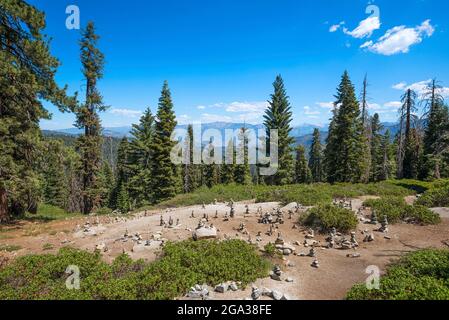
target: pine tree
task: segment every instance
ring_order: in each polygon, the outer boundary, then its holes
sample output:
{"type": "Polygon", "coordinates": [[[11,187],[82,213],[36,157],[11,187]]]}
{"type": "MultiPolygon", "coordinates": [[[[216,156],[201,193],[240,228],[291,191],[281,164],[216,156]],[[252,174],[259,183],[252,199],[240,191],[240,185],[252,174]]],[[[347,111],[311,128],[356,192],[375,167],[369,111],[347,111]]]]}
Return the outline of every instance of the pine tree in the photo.
{"type": "Polygon", "coordinates": [[[384,153],[382,149],[382,138],[381,131],[383,128],[380,122],[379,116],[376,112],[371,120],[371,135],[370,139],[371,143],[370,149],[371,153],[371,167],[370,180],[375,182],[381,180],[383,166],[384,160],[384,153]]]}
{"type": "Polygon", "coordinates": [[[171,140],[172,133],[173,133],[177,124],[172,101],[170,90],[168,86],[168,82],[165,82],[163,86],[159,102],[154,137],[152,145],[153,155],[152,170],[154,202],[158,202],[166,200],[172,197],[176,194],[177,186],[176,187],[177,171],[177,167],[172,163],[170,155],[172,150],[176,143],[171,140]]]}
{"type": "Polygon", "coordinates": [[[112,192],[113,192],[114,184],[114,176],[111,168],[108,162],[104,161],[103,161],[100,172],[99,177],[100,194],[101,198],[100,206],[103,207],[108,207],[112,192]]]}
{"type": "Polygon", "coordinates": [[[380,148],[381,152],[381,165],[380,170],[377,177],[379,181],[386,180],[390,179],[392,177],[393,167],[393,163],[392,161],[393,157],[392,153],[391,137],[390,132],[388,129],[381,138],[380,148]]]}
{"type": "Polygon", "coordinates": [[[230,139],[227,146],[223,164],[222,163],[221,170],[221,183],[224,184],[230,184],[234,182],[235,163],[236,159],[235,154],[234,139],[230,139]]]}
{"type": "Polygon", "coordinates": [[[296,149],[295,171],[295,183],[299,184],[310,183],[312,182],[312,174],[307,161],[305,154],[305,150],[304,146],[299,145],[296,149]]]}
{"type": "Polygon", "coordinates": [[[372,178],[372,174],[373,170],[371,166],[376,165],[372,163],[372,157],[368,155],[372,155],[371,147],[372,147],[371,139],[372,135],[372,131],[370,119],[368,112],[369,105],[368,102],[368,82],[367,75],[365,75],[362,88],[361,101],[361,108],[362,106],[361,114],[361,118],[364,137],[365,143],[364,149],[367,157],[363,157],[364,166],[365,170],[362,174],[361,180],[366,182],[372,178]]]}
{"type": "Polygon", "coordinates": [[[107,110],[102,101],[102,97],[98,90],[98,81],[103,77],[104,61],[104,57],[97,47],[99,37],[95,32],[95,28],[93,23],[89,22],[82,34],[82,38],[80,42],[81,52],[81,61],[83,68],[83,73],[86,83],[86,92],[85,103],[79,106],[74,110],[77,116],[76,127],[84,129],[84,134],[79,138],[78,145],[78,149],[82,156],[83,165],[81,170],[81,174],[83,179],[83,213],[88,214],[100,204],[101,198],[98,182],[98,177],[101,167],[101,148],[102,144],[101,133],[101,125],[98,113],[107,110]]]}
{"type": "Polygon", "coordinates": [[[240,129],[238,136],[238,148],[239,152],[237,152],[236,159],[236,163],[234,173],[234,178],[235,183],[242,185],[246,185],[251,184],[252,181],[250,171],[249,159],[249,155],[248,144],[249,146],[248,129],[244,127],[240,129]]]}
{"type": "Polygon", "coordinates": [[[111,194],[110,207],[115,209],[118,208],[118,199],[121,188],[125,188],[128,195],[128,191],[129,181],[132,176],[132,172],[129,167],[130,149],[128,138],[124,137],[121,141],[119,146],[117,158],[117,164],[116,173],[115,186],[111,194]]]}
{"type": "Polygon", "coordinates": [[[184,193],[189,193],[193,191],[197,188],[197,181],[196,166],[198,166],[194,164],[194,147],[193,126],[189,125],[187,129],[187,135],[185,139],[185,143],[186,151],[184,164],[182,168],[183,185],[183,189],[184,193]]]}
{"type": "Polygon", "coordinates": [[[323,156],[323,152],[321,142],[321,138],[319,129],[315,129],[313,134],[313,138],[309,158],[309,166],[311,171],[312,177],[313,182],[323,182],[324,180],[323,156]]]}
{"type": "Polygon", "coordinates": [[[442,155],[441,151],[446,148],[441,148],[440,139],[449,122],[449,115],[448,110],[444,103],[444,99],[441,93],[442,88],[434,79],[428,86],[424,98],[427,121],[427,126],[425,130],[423,142],[423,167],[420,175],[422,179],[432,177],[437,179],[441,178],[441,173],[442,155]]]}
{"type": "Polygon", "coordinates": [[[132,202],[136,202],[137,207],[152,202],[152,179],[151,168],[153,157],[152,149],[151,148],[154,135],[154,124],[155,120],[149,107],[144,113],[140,120],[139,124],[133,124],[129,146],[128,166],[131,177],[129,178],[128,189],[130,200],[132,202]]]}
{"type": "Polygon", "coordinates": [[[273,84],[274,91],[269,102],[269,106],[264,116],[264,123],[267,133],[267,150],[270,150],[270,130],[278,130],[278,169],[276,174],[270,177],[265,177],[264,179],[267,184],[276,185],[285,185],[293,182],[294,178],[294,165],[292,144],[294,143],[294,139],[290,135],[292,129],[291,125],[292,119],[292,115],[291,108],[282,77],[279,74],[273,84]]]}
{"type": "Polygon", "coordinates": [[[412,122],[414,117],[413,114],[416,110],[416,102],[415,102],[417,95],[412,89],[408,89],[401,99],[403,104],[401,111],[401,124],[404,128],[401,127],[399,140],[404,141],[399,144],[399,148],[404,148],[397,153],[402,155],[399,159],[400,163],[397,166],[402,169],[398,174],[398,178],[416,179],[418,175],[418,166],[420,155],[419,156],[420,144],[420,138],[416,129],[412,127],[412,122]],[[402,132],[404,136],[402,137],[402,132]]]}
{"type": "Polygon", "coordinates": [[[44,153],[43,170],[43,178],[44,186],[43,184],[44,199],[45,203],[61,208],[66,208],[66,201],[68,193],[65,177],[64,159],[63,146],[61,141],[53,140],[45,142],[46,148],[46,152],[44,153]]]}
{"type": "Polygon", "coordinates": [[[360,114],[360,109],[359,104],[355,96],[355,91],[347,72],[342,75],[342,80],[337,91],[334,114],[334,118],[331,122],[329,130],[329,135],[325,152],[327,176],[328,181],[332,183],[337,182],[359,182],[363,180],[363,176],[366,170],[366,163],[364,157],[366,157],[366,142],[360,114]]]}
{"type": "Polygon", "coordinates": [[[214,186],[218,184],[219,180],[218,174],[217,165],[214,160],[215,152],[215,147],[213,144],[212,139],[209,144],[205,147],[207,151],[208,156],[210,156],[210,159],[208,159],[207,163],[204,164],[204,183],[208,188],[212,188],[214,186]]]}
{"type": "Polygon", "coordinates": [[[129,196],[128,191],[125,185],[123,184],[120,189],[118,193],[117,202],[117,209],[123,214],[125,214],[129,212],[131,207],[130,204],[129,196]]]}
{"type": "Polygon", "coordinates": [[[45,27],[45,15],[33,6],[21,0],[2,0],[0,4],[0,223],[9,221],[12,215],[19,215],[28,210],[35,211],[41,194],[40,190],[39,177],[35,163],[39,150],[42,145],[39,124],[39,120],[51,118],[41,102],[49,101],[62,111],[66,111],[74,104],[74,99],[70,99],[66,96],[65,91],[59,88],[54,79],[59,63],[50,53],[49,38],[42,33],[45,27]]]}

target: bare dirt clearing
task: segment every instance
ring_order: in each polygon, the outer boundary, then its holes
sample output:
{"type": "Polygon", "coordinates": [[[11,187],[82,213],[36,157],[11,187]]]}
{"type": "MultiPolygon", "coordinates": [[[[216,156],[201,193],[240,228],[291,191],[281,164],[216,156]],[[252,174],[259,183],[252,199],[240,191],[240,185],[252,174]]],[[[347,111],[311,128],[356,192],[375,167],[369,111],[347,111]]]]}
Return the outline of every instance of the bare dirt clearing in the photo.
{"type": "MultiPolygon", "coordinates": [[[[285,277],[294,282],[278,281],[267,278],[256,281],[255,286],[279,291],[288,295],[294,299],[343,299],[346,293],[355,283],[364,282],[368,275],[364,272],[368,266],[375,265],[384,271],[389,262],[410,251],[428,248],[447,248],[449,236],[449,210],[445,208],[437,208],[433,210],[442,215],[442,223],[435,226],[419,226],[403,224],[390,225],[387,238],[384,233],[375,232],[376,226],[360,223],[357,230],[356,237],[360,247],[355,251],[361,255],[357,258],[346,257],[355,250],[344,250],[317,248],[317,258],[321,267],[317,268],[310,267],[314,258],[299,255],[308,253],[310,248],[303,246],[307,230],[299,226],[293,228],[301,212],[293,214],[292,219],[287,216],[291,206],[284,208],[285,221],[270,237],[266,234],[269,229],[269,225],[260,224],[257,212],[259,208],[265,213],[279,207],[279,203],[268,203],[240,202],[235,205],[235,217],[224,222],[225,215],[229,213],[230,208],[225,204],[186,207],[168,210],[142,212],[127,218],[106,216],[100,217],[87,217],[44,223],[23,222],[0,229],[0,247],[15,246],[16,250],[0,252],[0,257],[9,259],[28,254],[56,252],[60,247],[67,246],[93,251],[97,248],[103,251],[103,258],[109,262],[124,251],[134,259],[144,259],[150,262],[156,259],[160,250],[160,244],[166,241],[180,241],[192,238],[192,232],[198,225],[199,220],[205,216],[218,230],[218,239],[234,239],[251,240],[262,249],[267,243],[274,242],[280,232],[285,242],[295,247],[296,254],[287,255],[280,261],[285,277]],[[362,233],[365,229],[373,233],[376,239],[372,242],[364,243],[362,233]],[[160,226],[161,215],[165,223],[172,219],[173,228],[160,226]],[[243,222],[249,234],[237,231],[243,222]],[[262,241],[256,242],[256,236],[260,232],[262,241]],[[244,215],[248,204],[250,215],[244,215]]],[[[251,297],[251,287],[243,291],[210,294],[212,299],[242,299],[251,297]]],[[[353,210],[357,212],[366,197],[352,200],[353,210]]],[[[315,235],[315,240],[325,245],[326,235],[315,235]]]]}

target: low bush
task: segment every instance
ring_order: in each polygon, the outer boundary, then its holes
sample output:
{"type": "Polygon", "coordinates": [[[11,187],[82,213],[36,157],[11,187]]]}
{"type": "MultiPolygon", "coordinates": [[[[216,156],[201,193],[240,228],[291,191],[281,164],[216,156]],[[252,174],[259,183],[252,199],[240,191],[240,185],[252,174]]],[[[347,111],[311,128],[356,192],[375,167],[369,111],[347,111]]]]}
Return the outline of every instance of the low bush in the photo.
{"type": "Polygon", "coordinates": [[[236,240],[220,242],[198,241],[199,242],[188,241],[176,243],[169,243],[164,247],[162,257],[154,263],[146,264],[142,260],[134,261],[126,255],[118,256],[111,265],[102,261],[99,253],[90,253],[69,248],[62,248],[57,255],[32,255],[19,258],[0,270],[0,299],[37,300],[45,299],[56,300],[76,299],[91,300],[125,300],[134,299],[157,300],[162,299],[167,300],[184,295],[192,285],[206,283],[210,285],[215,285],[227,281],[240,281],[245,285],[268,275],[270,264],[258,254],[254,247],[242,241],[236,240]],[[65,271],[71,265],[77,266],[80,271],[80,290],[67,290],[65,283],[68,277],[65,271]]]}
{"type": "Polygon", "coordinates": [[[388,268],[387,273],[381,278],[379,289],[368,289],[365,284],[360,284],[353,287],[347,294],[347,299],[352,300],[449,300],[449,251],[431,249],[429,250],[423,250],[408,254],[388,268]]]}
{"type": "Polygon", "coordinates": [[[387,197],[380,199],[371,199],[364,202],[364,206],[371,207],[375,212],[380,220],[386,216],[389,222],[393,224],[403,221],[411,223],[426,225],[431,224],[438,224],[441,220],[438,214],[434,213],[426,207],[419,205],[408,205],[403,198],[395,197],[387,197]]]}
{"type": "Polygon", "coordinates": [[[425,206],[430,208],[437,207],[449,207],[449,185],[443,185],[445,186],[438,187],[427,191],[418,199],[417,204],[425,206]]]}
{"type": "Polygon", "coordinates": [[[304,225],[320,231],[321,232],[326,232],[330,231],[334,227],[340,232],[347,233],[352,230],[356,228],[358,221],[353,211],[346,209],[340,208],[333,205],[321,205],[317,207],[310,209],[306,214],[301,217],[299,222],[304,225]]]}

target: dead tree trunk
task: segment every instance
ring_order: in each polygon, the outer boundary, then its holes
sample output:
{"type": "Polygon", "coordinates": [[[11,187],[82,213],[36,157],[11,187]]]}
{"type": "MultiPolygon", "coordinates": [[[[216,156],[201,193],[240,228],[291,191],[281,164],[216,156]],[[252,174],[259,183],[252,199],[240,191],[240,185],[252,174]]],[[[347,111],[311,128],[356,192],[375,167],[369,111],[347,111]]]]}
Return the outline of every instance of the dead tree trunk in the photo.
{"type": "Polygon", "coordinates": [[[0,187],[0,224],[9,222],[8,203],[7,194],[6,190],[2,187],[0,187]]]}

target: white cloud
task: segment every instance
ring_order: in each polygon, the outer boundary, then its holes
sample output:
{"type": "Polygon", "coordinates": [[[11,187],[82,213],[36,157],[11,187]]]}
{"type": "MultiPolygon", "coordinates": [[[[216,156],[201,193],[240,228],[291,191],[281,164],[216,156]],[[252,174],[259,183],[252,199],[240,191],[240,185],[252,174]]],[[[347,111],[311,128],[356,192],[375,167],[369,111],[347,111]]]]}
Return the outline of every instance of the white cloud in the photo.
{"type": "Polygon", "coordinates": [[[403,82],[400,82],[400,83],[393,85],[392,88],[398,90],[403,90],[407,87],[407,83],[403,82]]]}
{"type": "Polygon", "coordinates": [[[233,122],[233,121],[232,117],[227,116],[223,115],[211,114],[205,113],[201,115],[201,122],[207,123],[214,122],[233,122]]]}
{"type": "Polygon", "coordinates": [[[380,19],[379,17],[370,17],[361,21],[359,24],[353,31],[349,31],[347,28],[343,28],[343,32],[346,34],[358,39],[362,39],[368,37],[368,38],[372,35],[374,31],[380,29],[381,24],[380,19]]]}
{"type": "Polygon", "coordinates": [[[334,102],[316,102],[316,105],[320,106],[322,108],[333,109],[334,107],[334,102]]]}
{"type": "Polygon", "coordinates": [[[402,105],[403,104],[399,101],[390,101],[392,102],[388,102],[384,104],[384,107],[389,108],[395,109],[399,109],[402,105]]]}
{"type": "MultiPolygon", "coordinates": [[[[405,82],[402,82],[398,84],[393,86],[394,89],[404,91],[410,89],[416,92],[417,94],[422,96],[426,93],[428,85],[433,81],[430,79],[428,80],[420,81],[409,85],[405,82]]],[[[440,88],[439,92],[442,96],[446,98],[449,97],[449,87],[443,87],[441,88],[440,88]]]]}
{"type": "Polygon", "coordinates": [[[207,108],[205,106],[201,105],[196,107],[198,108],[197,109],[201,110],[205,110],[207,108]]]}
{"type": "Polygon", "coordinates": [[[312,111],[311,107],[309,106],[304,106],[304,111],[305,115],[312,116],[320,115],[321,113],[318,111],[312,111]]]}
{"type": "Polygon", "coordinates": [[[329,32],[333,33],[339,30],[340,28],[341,27],[346,24],[345,23],[344,21],[340,22],[339,24],[333,25],[329,28],[329,32]]]}
{"type": "Polygon", "coordinates": [[[387,31],[382,37],[377,40],[377,42],[369,41],[362,44],[361,48],[365,48],[374,53],[389,56],[401,53],[408,53],[411,46],[421,43],[425,37],[431,37],[436,29],[430,24],[430,20],[426,20],[420,25],[413,28],[408,28],[405,26],[397,26],[387,31]]]}
{"type": "Polygon", "coordinates": [[[190,124],[191,122],[191,117],[185,114],[183,115],[181,115],[177,116],[177,120],[178,124],[184,125],[185,124],[190,124]]]}
{"type": "Polygon", "coordinates": [[[260,113],[264,113],[269,106],[268,102],[234,102],[224,106],[227,112],[241,113],[245,112],[260,113]]]}
{"type": "Polygon", "coordinates": [[[113,108],[111,109],[110,109],[109,113],[119,115],[124,117],[137,118],[141,116],[143,114],[142,111],[133,110],[120,108],[113,108]]]}

